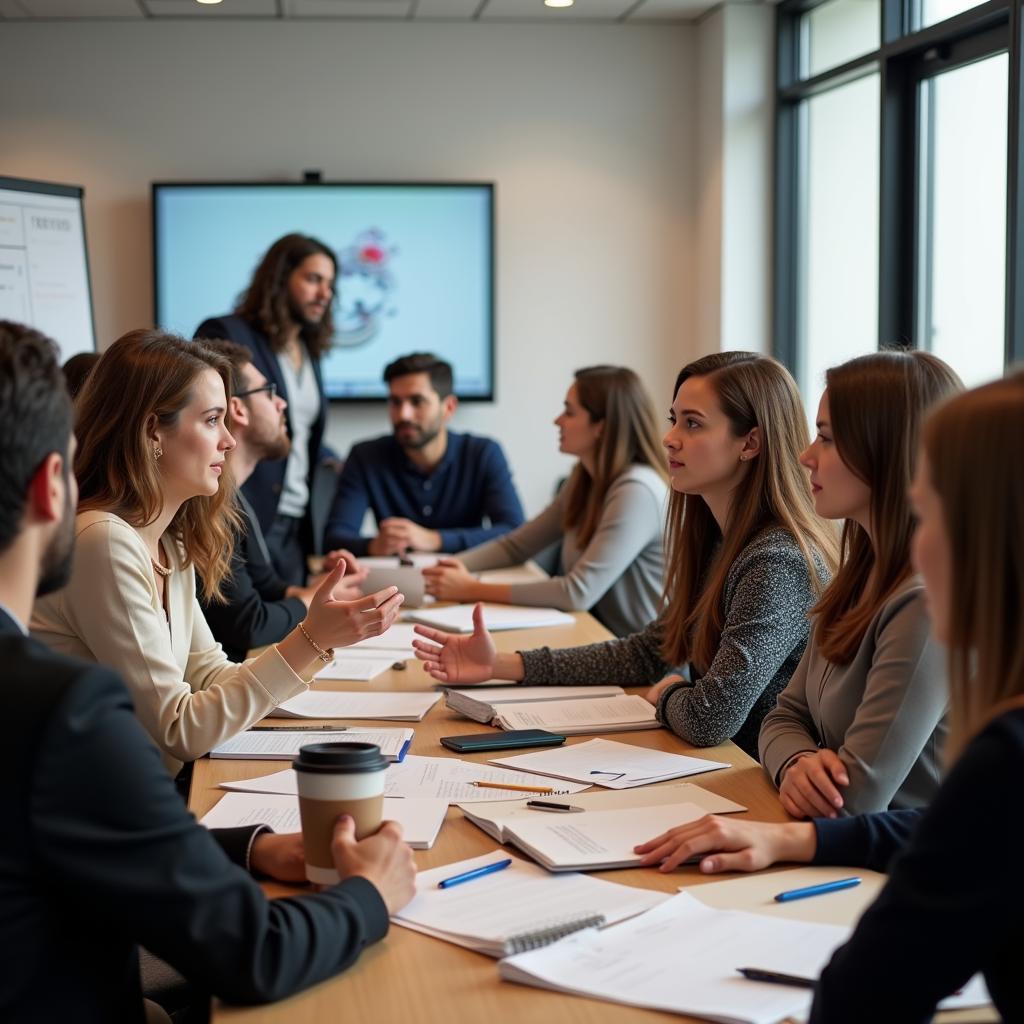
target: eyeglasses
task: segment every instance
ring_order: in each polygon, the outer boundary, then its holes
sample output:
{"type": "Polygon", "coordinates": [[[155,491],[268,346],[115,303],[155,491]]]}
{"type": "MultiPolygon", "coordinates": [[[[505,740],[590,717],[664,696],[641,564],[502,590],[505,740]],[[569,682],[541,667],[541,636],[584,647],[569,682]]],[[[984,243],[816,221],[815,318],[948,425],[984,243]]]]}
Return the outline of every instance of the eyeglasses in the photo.
{"type": "Polygon", "coordinates": [[[260,387],[254,388],[249,390],[235,393],[235,397],[245,397],[264,392],[267,392],[271,399],[275,398],[277,391],[277,387],[276,383],[269,383],[260,387]]]}

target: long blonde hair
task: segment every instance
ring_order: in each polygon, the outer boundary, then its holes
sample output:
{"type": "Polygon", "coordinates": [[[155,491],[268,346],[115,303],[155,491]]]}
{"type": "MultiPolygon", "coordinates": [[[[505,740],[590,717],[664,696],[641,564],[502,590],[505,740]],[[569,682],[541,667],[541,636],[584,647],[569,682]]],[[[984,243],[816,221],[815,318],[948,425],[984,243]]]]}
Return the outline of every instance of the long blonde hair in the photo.
{"type": "MultiPolygon", "coordinates": [[[[155,423],[171,427],[190,400],[193,383],[204,370],[213,369],[223,381],[226,397],[231,395],[231,373],[228,361],[202,344],[157,330],[136,330],[123,335],[104,352],[76,400],[76,430],[78,445],[74,466],[79,485],[79,511],[98,510],[113,512],[138,529],[159,517],[163,502],[158,468],[147,436],[155,423]]],[[[231,555],[240,523],[234,508],[235,484],[227,460],[215,495],[194,497],[181,504],[168,529],[184,550],[184,566],[195,565],[208,598],[222,600],[222,584],[229,572],[231,555]]]]}
{"type": "Polygon", "coordinates": [[[935,410],[924,425],[924,450],[930,484],[938,496],[949,541],[951,565],[949,615],[947,637],[951,702],[948,759],[955,759],[972,736],[1007,705],[1021,704],[1024,697],[1024,482],[1019,449],[1024,432],[1024,371],[957,396],[935,410]]]}
{"type": "Polygon", "coordinates": [[[602,422],[604,426],[596,445],[592,475],[579,461],[567,481],[563,529],[576,528],[580,549],[590,542],[600,520],[608,490],[617,478],[632,465],[647,465],[656,470],[663,479],[667,479],[666,461],[660,444],[656,413],[651,398],[637,375],[629,368],[600,365],[577,370],[574,375],[578,400],[593,422],[602,422]]]}
{"type": "Polygon", "coordinates": [[[790,533],[804,556],[812,589],[818,594],[822,587],[815,569],[815,555],[832,572],[839,552],[835,533],[814,512],[808,478],[797,458],[809,442],[806,420],[797,385],[785,367],[773,359],[749,352],[725,352],[707,355],[685,366],[678,376],[673,395],[689,377],[703,377],[712,386],[737,438],[757,427],[761,432],[760,453],[746,465],[745,477],[736,490],[727,528],[723,536],[703,497],[672,492],[667,523],[667,569],[661,621],[663,629],[662,656],[670,665],[691,661],[700,673],[706,671],[719,647],[724,620],[722,600],[728,572],[741,551],[757,533],[774,524],[790,533]]]}
{"type": "Polygon", "coordinates": [[[914,523],[908,495],[919,445],[919,430],[926,410],[936,402],[964,388],[958,375],[940,358],[923,351],[885,351],[862,356],[827,371],[826,380],[831,429],[838,454],[848,469],[870,488],[871,538],[859,524],[848,518],[843,526],[841,567],[812,613],[816,618],[816,642],[827,661],[846,665],[853,659],[875,614],[896,588],[911,575],[910,542],[914,523]]]}

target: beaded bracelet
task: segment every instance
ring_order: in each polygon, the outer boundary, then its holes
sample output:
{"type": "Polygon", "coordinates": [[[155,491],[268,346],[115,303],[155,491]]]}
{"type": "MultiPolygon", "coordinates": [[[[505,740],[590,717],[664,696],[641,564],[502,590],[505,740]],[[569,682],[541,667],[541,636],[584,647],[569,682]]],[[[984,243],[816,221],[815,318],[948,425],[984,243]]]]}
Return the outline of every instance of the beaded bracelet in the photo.
{"type": "Polygon", "coordinates": [[[334,659],[335,652],[334,648],[323,649],[310,635],[301,621],[298,626],[302,634],[315,651],[318,658],[325,664],[331,664],[334,659]]]}

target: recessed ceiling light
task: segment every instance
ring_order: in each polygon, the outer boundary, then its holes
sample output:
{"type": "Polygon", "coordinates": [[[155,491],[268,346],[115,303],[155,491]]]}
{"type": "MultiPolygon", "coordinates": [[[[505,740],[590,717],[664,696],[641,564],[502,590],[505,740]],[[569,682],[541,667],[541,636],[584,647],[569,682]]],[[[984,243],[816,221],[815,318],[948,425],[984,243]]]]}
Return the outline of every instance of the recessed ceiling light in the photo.
{"type": "Polygon", "coordinates": [[[573,6],[575,0],[543,0],[545,6],[556,8],[565,8],[573,6]]]}
{"type": "Polygon", "coordinates": [[[206,5],[214,5],[218,4],[222,2],[222,0],[196,0],[196,2],[206,5]]]}

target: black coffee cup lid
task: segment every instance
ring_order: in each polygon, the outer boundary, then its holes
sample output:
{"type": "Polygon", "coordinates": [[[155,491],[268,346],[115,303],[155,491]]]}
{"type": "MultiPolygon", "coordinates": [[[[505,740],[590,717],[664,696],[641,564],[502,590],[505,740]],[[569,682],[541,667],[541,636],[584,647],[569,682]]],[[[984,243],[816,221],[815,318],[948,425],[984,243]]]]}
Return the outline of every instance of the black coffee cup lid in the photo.
{"type": "Polygon", "coordinates": [[[292,763],[295,770],[319,773],[365,773],[379,771],[387,768],[389,763],[382,755],[377,744],[354,742],[326,742],[306,745],[300,748],[298,756],[292,763]]]}

